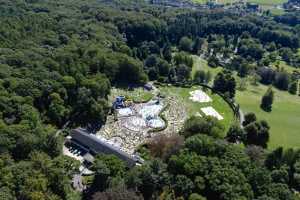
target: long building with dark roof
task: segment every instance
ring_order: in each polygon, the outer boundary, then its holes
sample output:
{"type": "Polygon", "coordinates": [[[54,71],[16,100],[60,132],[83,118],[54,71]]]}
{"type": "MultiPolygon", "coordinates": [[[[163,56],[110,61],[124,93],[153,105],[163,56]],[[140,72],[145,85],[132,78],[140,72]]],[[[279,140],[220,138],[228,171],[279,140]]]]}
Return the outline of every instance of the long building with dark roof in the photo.
{"type": "Polygon", "coordinates": [[[106,142],[98,138],[95,135],[88,133],[85,129],[79,128],[71,130],[71,142],[78,146],[84,150],[94,155],[102,153],[105,154],[111,154],[115,155],[122,160],[126,162],[128,167],[132,167],[136,165],[136,160],[132,157],[126,153],[106,142]]]}

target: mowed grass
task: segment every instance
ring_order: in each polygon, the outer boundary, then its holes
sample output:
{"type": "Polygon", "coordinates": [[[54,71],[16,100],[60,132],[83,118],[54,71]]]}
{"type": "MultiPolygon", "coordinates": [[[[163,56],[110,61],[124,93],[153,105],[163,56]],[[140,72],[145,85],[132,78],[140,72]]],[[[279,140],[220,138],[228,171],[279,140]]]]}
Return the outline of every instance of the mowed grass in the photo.
{"type": "Polygon", "coordinates": [[[151,92],[144,89],[140,87],[141,88],[135,88],[131,90],[124,89],[120,88],[113,88],[111,89],[111,93],[109,96],[109,101],[110,103],[114,102],[116,97],[119,96],[124,96],[129,99],[135,102],[146,102],[152,99],[154,95],[151,92]]]}
{"type": "MultiPolygon", "coordinates": [[[[251,3],[255,3],[261,5],[270,6],[279,5],[284,3],[288,1],[289,0],[247,0],[247,2],[251,3]]],[[[239,0],[217,0],[217,3],[222,4],[227,4],[232,3],[239,2],[239,0]]],[[[204,4],[208,2],[208,0],[191,0],[196,3],[204,4]]]]}
{"type": "MultiPolygon", "coordinates": [[[[212,93],[209,89],[205,92],[211,97],[212,101],[213,102],[205,103],[193,102],[193,101],[189,99],[190,95],[190,92],[199,89],[203,89],[199,86],[195,86],[191,88],[186,88],[171,86],[164,86],[159,88],[162,94],[164,95],[173,96],[181,102],[183,103],[188,113],[188,116],[192,116],[196,114],[198,111],[202,116],[206,116],[202,113],[201,108],[209,106],[212,106],[219,114],[223,116],[224,119],[220,121],[224,126],[226,130],[227,131],[232,123],[233,123],[235,119],[234,118],[233,112],[228,104],[223,99],[223,98],[216,94],[212,94],[212,93]]],[[[225,133],[224,131],[224,135],[225,137],[225,133]]]]}
{"type": "MultiPolygon", "coordinates": [[[[263,85],[255,86],[248,84],[247,90],[243,91],[237,91],[236,97],[236,101],[240,104],[241,108],[245,113],[250,112],[254,112],[259,119],[266,119],[271,127],[271,136],[269,144],[269,148],[273,149],[277,147],[282,146],[286,148],[295,148],[300,147],[300,96],[290,94],[286,91],[280,91],[274,88],[275,93],[275,97],[272,112],[269,113],[265,112],[260,108],[261,98],[266,91],[268,87],[263,85]]],[[[219,71],[223,71],[221,67],[216,68],[212,68],[208,66],[206,61],[202,59],[197,56],[193,56],[194,60],[193,73],[198,70],[210,71],[214,77],[219,71]]],[[[290,66],[283,62],[280,62],[280,67],[283,67],[286,71],[290,73],[296,70],[300,71],[300,70],[290,66]]],[[[212,81],[209,83],[212,84],[212,81]]],[[[300,48],[299,51],[300,54],[300,48]]]]}
{"type": "MultiPolygon", "coordinates": [[[[299,72],[300,74],[300,68],[296,68],[287,64],[285,61],[280,61],[279,64],[279,68],[282,68],[283,69],[287,72],[291,74],[292,73],[295,71],[299,72]]],[[[273,69],[277,69],[276,68],[275,64],[273,64],[271,65],[273,69]]]]}
{"type": "Polygon", "coordinates": [[[255,3],[261,5],[268,5],[270,6],[275,5],[279,5],[287,2],[289,0],[249,0],[246,2],[255,3]]]}
{"type": "Polygon", "coordinates": [[[195,73],[200,70],[202,70],[206,72],[208,71],[213,75],[211,76],[215,76],[218,73],[222,71],[223,69],[222,67],[218,67],[214,68],[208,66],[208,64],[206,60],[198,56],[194,55],[192,55],[192,57],[194,61],[192,70],[191,75],[191,77],[194,77],[195,73]]]}
{"type": "Polygon", "coordinates": [[[273,105],[272,112],[265,112],[260,108],[261,98],[267,89],[269,87],[263,85],[255,86],[249,85],[246,91],[237,91],[236,100],[240,105],[244,113],[253,112],[257,115],[258,119],[262,119],[266,120],[269,124],[271,128],[270,133],[271,133],[270,140],[268,146],[271,149],[281,146],[285,148],[300,148],[300,97],[296,95],[292,95],[285,91],[280,91],[274,88],[275,96],[273,105]]]}

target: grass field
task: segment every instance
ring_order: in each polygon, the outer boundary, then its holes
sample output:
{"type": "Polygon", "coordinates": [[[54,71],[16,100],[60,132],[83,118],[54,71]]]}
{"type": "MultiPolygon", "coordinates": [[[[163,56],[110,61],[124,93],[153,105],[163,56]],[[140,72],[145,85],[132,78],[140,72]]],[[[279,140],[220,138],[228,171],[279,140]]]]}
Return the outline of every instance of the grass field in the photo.
{"type": "MultiPolygon", "coordinates": [[[[240,104],[241,108],[244,112],[254,112],[259,119],[266,119],[271,127],[271,136],[269,144],[269,148],[273,149],[279,146],[282,146],[286,148],[293,148],[300,147],[300,96],[292,95],[285,91],[280,91],[274,88],[275,93],[275,97],[272,112],[268,113],[263,111],[260,107],[261,98],[267,89],[268,87],[263,85],[255,86],[248,83],[247,90],[243,91],[237,91],[236,97],[236,101],[240,104]]],[[[207,66],[207,62],[197,56],[193,56],[194,60],[193,73],[200,69],[207,71],[209,70],[214,76],[216,74],[223,69],[221,68],[211,68],[207,66]]],[[[279,67],[283,67],[287,72],[291,73],[291,72],[296,69],[284,63],[285,62],[281,62],[279,67]]]]}
{"type": "Polygon", "coordinates": [[[255,3],[261,5],[266,5],[270,6],[283,4],[284,3],[288,1],[289,0],[248,0],[248,2],[255,3]]]}
{"type": "Polygon", "coordinates": [[[256,86],[248,85],[247,91],[237,91],[236,100],[240,105],[242,110],[246,113],[249,112],[254,112],[259,119],[264,119],[268,122],[271,127],[271,135],[269,144],[269,148],[273,149],[277,147],[282,146],[286,148],[293,148],[300,147],[300,96],[292,95],[285,91],[280,91],[274,88],[275,94],[274,102],[272,112],[268,113],[263,111],[260,107],[261,98],[263,94],[264,94],[268,87],[262,85],[256,86]]]}
{"type": "MultiPolygon", "coordinates": [[[[286,62],[282,61],[279,62],[279,67],[284,69],[285,71],[289,73],[294,73],[292,72],[296,71],[300,73],[300,68],[296,68],[287,64],[286,62]]],[[[275,69],[276,69],[275,64],[274,64],[271,66],[275,69]]]]}
{"type": "Polygon", "coordinates": [[[150,92],[145,90],[142,88],[136,88],[132,90],[128,90],[119,88],[113,88],[111,89],[111,93],[109,96],[109,102],[112,103],[118,95],[119,96],[124,96],[131,100],[135,102],[146,102],[150,100],[151,100],[154,95],[150,92]]]}
{"type": "Polygon", "coordinates": [[[220,96],[216,94],[212,94],[210,90],[206,91],[205,92],[211,97],[213,101],[208,103],[202,103],[194,102],[189,99],[190,95],[188,92],[193,91],[198,89],[202,87],[184,88],[172,86],[163,86],[165,87],[160,87],[160,90],[162,94],[175,96],[177,99],[183,103],[187,111],[189,116],[195,115],[198,111],[201,115],[205,115],[202,113],[200,109],[204,107],[211,106],[220,114],[222,115],[224,119],[220,121],[225,127],[227,131],[230,125],[234,120],[233,112],[227,103],[220,96]]]}
{"type": "Polygon", "coordinates": [[[207,72],[208,70],[212,75],[213,77],[219,72],[223,70],[223,68],[221,67],[213,68],[209,67],[206,60],[199,57],[200,56],[192,55],[194,62],[191,74],[191,77],[194,77],[194,73],[195,75],[196,71],[203,70],[207,72]]]}
{"type": "MultiPolygon", "coordinates": [[[[247,0],[247,2],[254,3],[256,3],[260,5],[270,6],[279,5],[284,3],[288,1],[289,0],[247,0]]],[[[234,3],[240,1],[238,0],[217,0],[217,3],[222,4],[234,3]]],[[[193,2],[203,4],[208,2],[208,0],[192,0],[193,2]]]]}

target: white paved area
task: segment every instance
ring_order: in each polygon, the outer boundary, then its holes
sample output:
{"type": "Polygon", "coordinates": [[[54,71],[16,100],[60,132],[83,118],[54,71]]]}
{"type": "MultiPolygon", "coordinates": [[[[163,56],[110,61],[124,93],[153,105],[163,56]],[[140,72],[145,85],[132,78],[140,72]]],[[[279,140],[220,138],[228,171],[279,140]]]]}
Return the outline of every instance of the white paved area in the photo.
{"type": "Polygon", "coordinates": [[[138,114],[140,114],[144,120],[145,119],[148,117],[152,117],[153,118],[159,115],[159,113],[162,109],[163,107],[162,105],[150,104],[145,104],[147,105],[143,105],[143,107],[139,110],[138,114]]]}
{"type": "Polygon", "coordinates": [[[198,112],[196,112],[195,116],[198,117],[202,117],[202,115],[198,112]]]}
{"type": "Polygon", "coordinates": [[[206,93],[201,90],[194,90],[196,91],[191,91],[190,93],[190,97],[189,99],[195,102],[203,103],[207,102],[211,102],[212,100],[206,93]]]}
{"type": "Polygon", "coordinates": [[[148,121],[148,126],[150,126],[152,128],[160,128],[165,126],[165,122],[161,119],[159,118],[155,119],[152,119],[148,121]]]}
{"type": "Polygon", "coordinates": [[[118,112],[118,116],[121,117],[129,116],[133,115],[133,112],[131,108],[122,108],[117,110],[118,112]]]}
{"type": "Polygon", "coordinates": [[[211,106],[207,107],[201,108],[201,110],[204,114],[205,112],[205,115],[214,117],[218,119],[219,120],[223,120],[224,118],[212,107],[211,106]]]}

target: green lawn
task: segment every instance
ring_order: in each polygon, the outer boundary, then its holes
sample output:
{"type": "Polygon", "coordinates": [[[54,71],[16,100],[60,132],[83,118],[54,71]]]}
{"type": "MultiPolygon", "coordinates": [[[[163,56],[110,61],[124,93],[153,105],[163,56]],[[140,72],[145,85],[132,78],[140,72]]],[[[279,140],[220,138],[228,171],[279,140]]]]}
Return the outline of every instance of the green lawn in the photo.
{"type": "Polygon", "coordinates": [[[208,103],[200,103],[194,102],[189,99],[190,95],[189,92],[192,91],[196,90],[201,88],[201,87],[185,88],[170,86],[163,86],[165,87],[160,87],[160,90],[162,94],[175,96],[179,101],[183,102],[184,105],[187,111],[189,116],[193,116],[194,115],[198,112],[202,115],[204,116],[204,113],[200,112],[202,107],[212,106],[218,113],[222,115],[224,119],[220,121],[225,127],[227,131],[230,125],[234,120],[233,112],[229,106],[219,95],[213,94],[212,94],[210,90],[206,91],[207,94],[211,97],[213,101],[208,103]]]}
{"type": "MultiPolygon", "coordinates": [[[[292,72],[296,71],[300,72],[300,68],[296,68],[287,64],[285,61],[280,61],[279,63],[279,67],[284,69],[285,71],[289,73],[294,73],[292,72]]],[[[276,69],[275,64],[274,64],[271,66],[275,69],[276,69]]]]}
{"type": "Polygon", "coordinates": [[[112,88],[111,91],[111,93],[109,97],[109,102],[113,102],[117,96],[124,96],[131,100],[132,100],[135,102],[146,102],[152,99],[154,95],[149,91],[145,90],[142,88],[136,88],[132,90],[128,90],[119,88],[112,88]]]}
{"type": "MultiPolygon", "coordinates": [[[[267,89],[269,87],[261,85],[257,86],[253,86],[248,83],[247,90],[245,91],[237,91],[236,97],[236,101],[241,105],[241,109],[245,112],[252,112],[256,113],[258,118],[267,120],[271,127],[271,136],[269,146],[272,149],[281,146],[288,148],[300,147],[300,97],[298,96],[289,94],[287,91],[280,91],[274,88],[275,94],[273,109],[271,113],[264,112],[260,107],[261,98],[267,89]]],[[[208,66],[206,61],[202,59],[197,56],[193,56],[194,60],[194,64],[192,73],[194,74],[196,71],[201,69],[207,71],[209,70],[214,76],[216,74],[223,69],[220,67],[216,68],[212,68],[208,66]]],[[[300,70],[295,68],[288,65],[284,62],[280,62],[280,67],[283,67],[287,72],[291,73],[295,70],[300,70]]]]}
{"type": "Polygon", "coordinates": [[[285,14],[285,10],[283,9],[279,9],[275,7],[270,7],[272,8],[267,8],[267,10],[270,10],[271,14],[276,16],[285,14]]]}
{"type": "Polygon", "coordinates": [[[289,0],[248,0],[248,2],[255,3],[261,5],[270,5],[268,6],[273,5],[277,5],[282,4],[288,1],[289,0]]]}
{"type": "Polygon", "coordinates": [[[223,69],[224,68],[220,67],[215,68],[209,67],[206,60],[199,57],[200,56],[192,55],[194,62],[192,70],[191,76],[194,77],[194,73],[195,75],[196,71],[203,70],[207,72],[207,71],[211,71],[209,72],[211,73],[213,77],[219,72],[223,70],[223,69]]]}
{"type": "MultiPolygon", "coordinates": [[[[282,4],[288,1],[289,0],[247,0],[247,2],[254,3],[256,3],[260,5],[272,6],[282,4]]],[[[240,1],[238,0],[217,0],[217,3],[222,4],[234,3],[240,1]]],[[[208,2],[208,0],[192,0],[193,2],[203,4],[208,2]]]]}
{"type": "Polygon", "coordinates": [[[300,97],[295,95],[291,95],[285,91],[280,91],[274,88],[275,95],[273,107],[272,112],[268,113],[263,111],[260,107],[261,98],[267,89],[267,86],[260,85],[256,86],[249,85],[246,91],[237,91],[236,100],[240,104],[241,108],[244,112],[254,112],[259,119],[266,119],[271,127],[271,135],[269,144],[269,148],[273,149],[277,147],[282,146],[286,148],[293,148],[300,147],[300,97]]]}

